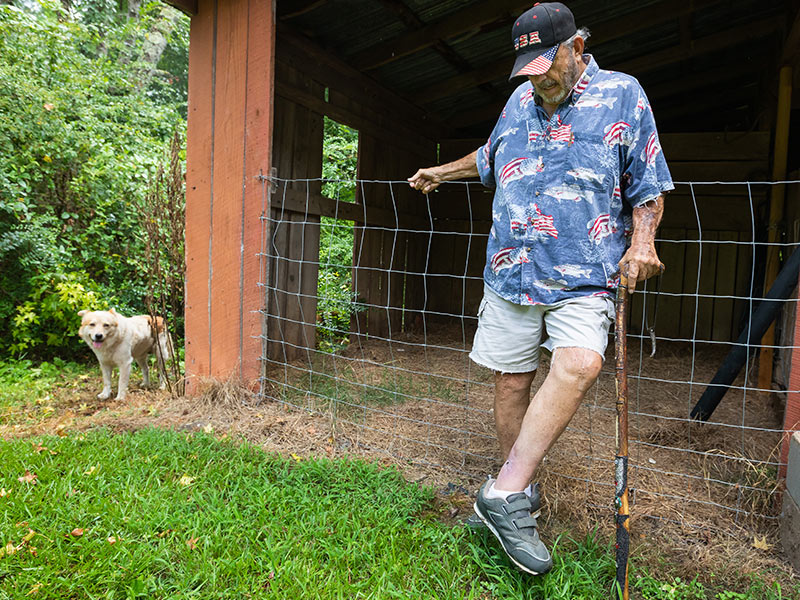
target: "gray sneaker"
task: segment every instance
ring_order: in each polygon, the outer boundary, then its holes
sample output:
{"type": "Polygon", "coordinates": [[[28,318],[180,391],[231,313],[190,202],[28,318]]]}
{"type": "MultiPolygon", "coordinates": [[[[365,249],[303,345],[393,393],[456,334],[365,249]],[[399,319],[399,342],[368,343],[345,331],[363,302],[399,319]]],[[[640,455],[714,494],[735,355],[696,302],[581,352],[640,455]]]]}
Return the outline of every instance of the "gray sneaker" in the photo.
{"type": "MultiPolygon", "coordinates": [[[[531,505],[531,516],[538,519],[541,514],[541,495],[539,482],[538,483],[533,484],[533,490],[532,494],[529,498],[531,505]]],[[[476,531],[486,530],[487,526],[474,511],[464,522],[467,527],[476,531]]]]}
{"type": "Polygon", "coordinates": [[[504,550],[514,564],[520,569],[533,575],[544,574],[552,568],[552,559],[548,550],[539,538],[536,518],[531,515],[531,502],[527,495],[523,492],[510,495],[506,500],[486,498],[485,493],[494,480],[487,480],[479,491],[474,507],[476,513],[500,542],[504,550]]]}

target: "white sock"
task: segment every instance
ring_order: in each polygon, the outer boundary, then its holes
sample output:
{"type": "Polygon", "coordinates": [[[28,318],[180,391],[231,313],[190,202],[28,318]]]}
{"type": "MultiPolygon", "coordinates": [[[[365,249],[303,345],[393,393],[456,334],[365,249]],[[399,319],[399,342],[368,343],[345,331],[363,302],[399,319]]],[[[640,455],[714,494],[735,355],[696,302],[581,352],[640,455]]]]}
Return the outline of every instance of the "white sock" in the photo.
{"type": "Polygon", "coordinates": [[[523,491],[528,497],[532,497],[534,489],[532,484],[529,484],[523,491]]]}
{"type": "Polygon", "coordinates": [[[496,482],[493,482],[492,484],[486,492],[486,497],[489,499],[503,498],[501,499],[506,500],[509,495],[520,493],[520,490],[514,491],[510,491],[498,489],[496,486],[496,482]]]}

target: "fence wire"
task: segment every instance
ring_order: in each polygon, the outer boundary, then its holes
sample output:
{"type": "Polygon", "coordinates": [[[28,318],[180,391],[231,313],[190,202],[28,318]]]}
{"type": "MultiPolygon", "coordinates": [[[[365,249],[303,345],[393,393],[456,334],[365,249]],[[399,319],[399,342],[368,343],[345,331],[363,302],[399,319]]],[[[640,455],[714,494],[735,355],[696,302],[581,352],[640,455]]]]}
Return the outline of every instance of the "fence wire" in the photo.
{"type": "MultiPolygon", "coordinates": [[[[262,217],[264,280],[263,374],[261,392],[265,398],[330,417],[332,442],[344,450],[357,449],[386,454],[398,461],[435,468],[471,485],[498,470],[501,461],[494,431],[492,372],[469,361],[482,287],[482,269],[491,216],[481,186],[465,182],[442,185],[442,194],[410,194],[406,181],[355,181],[357,205],[320,196],[321,180],[262,179],[266,208],[262,217]],[[450,219],[441,206],[461,202],[460,217],[450,219]],[[345,253],[336,258],[330,248],[345,242],[345,253]]],[[[661,291],[651,279],[635,295],[629,335],[630,474],[633,516],[727,531],[770,524],[780,512],[773,497],[778,485],[784,406],[788,392],[791,356],[800,342],[793,339],[797,291],[784,302],[774,343],[776,389],[758,387],[756,361],[760,347],[747,344],[748,360],[708,422],[699,423],[688,416],[763,298],[763,267],[766,250],[773,247],[785,259],[799,244],[795,238],[769,243],[760,216],[771,182],[681,182],[674,193],[684,195],[694,212],[694,225],[660,229],[656,245],[667,272],[661,291]],[[747,231],[721,231],[703,210],[703,199],[713,194],[731,198],[731,210],[746,211],[747,231]],[[648,327],[656,317],[656,352],[652,358],[648,327]]],[[[567,503],[588,511],[612,508],[615,435],[614,339],[610,340],[602,373],[537,474],[552,507],[567,503]]],[[[534,393],[547,373],[546,358],[534,381],[534,393]]]]}

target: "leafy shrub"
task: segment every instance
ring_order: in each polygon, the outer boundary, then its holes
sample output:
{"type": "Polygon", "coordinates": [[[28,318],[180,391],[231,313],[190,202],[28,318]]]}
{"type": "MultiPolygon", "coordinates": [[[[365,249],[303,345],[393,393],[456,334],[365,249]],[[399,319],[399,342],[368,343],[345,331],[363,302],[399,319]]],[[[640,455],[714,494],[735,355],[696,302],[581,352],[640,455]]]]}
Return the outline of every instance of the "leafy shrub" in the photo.
{"type": "MultiPolygon", "coordinates": [[[[352,287],[353,241],[353,221],[321,217],[317,318],[318,326],[318,346],[324,351],[335,351],[348,341],[351,315],[359,310],[352,287]]],[[[327,180],[322,189],[323,194],[343,202],[354,202],[355,196],[358,138],[358,132],[326,117],[323,147],[323,177],[327,180]]]]}
{"type": "MultiPolygon", "coordinates": [[[[74,4],[72,10],[83,12],[67,15],[59,1],[21,2],[25,9],[0,4],[0,290],[0,355],[31,351],[48,357],[63,348],[64,339],[76,344],[73,309],[96,307],[98,297],[126,312],[142,311],[146,285],[141,277],[142,245],[137,215],[150,179],[166,153],[170,137],[176,126],[183,127],[185,93],[164,91],[176,82],[169,77],[154,77],[148,85],[142,85],[142,64],[136,60],[149,29],[162,16],[163,4],[151,0],[142,4],[142,19],[130,20],[117,10],[117,3],[102,2],[74,4]]],[[[187,18],[176,29],[177,45],[186,44],[187,18]]],[[[167,56],[173,68],[185,70],[179,50],[167,56]]]]}

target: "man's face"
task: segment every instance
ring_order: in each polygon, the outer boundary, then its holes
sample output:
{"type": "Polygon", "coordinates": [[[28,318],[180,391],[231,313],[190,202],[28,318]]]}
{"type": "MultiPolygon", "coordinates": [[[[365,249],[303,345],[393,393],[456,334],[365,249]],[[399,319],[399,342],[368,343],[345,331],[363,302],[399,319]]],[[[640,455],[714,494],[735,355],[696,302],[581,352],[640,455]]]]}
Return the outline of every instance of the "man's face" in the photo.
{"type": "Polygon", "coordinates": [[[537,95],[541,97],[545,104],[558,105],[565,99],[580,76],[581,70],[579,65],[580,53],[572,46],[566,46],[562,45],[557,52],[551,67],[547,72],[541,75],[529,76],[530,81],[534,87],[537,95]]]}

